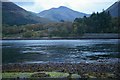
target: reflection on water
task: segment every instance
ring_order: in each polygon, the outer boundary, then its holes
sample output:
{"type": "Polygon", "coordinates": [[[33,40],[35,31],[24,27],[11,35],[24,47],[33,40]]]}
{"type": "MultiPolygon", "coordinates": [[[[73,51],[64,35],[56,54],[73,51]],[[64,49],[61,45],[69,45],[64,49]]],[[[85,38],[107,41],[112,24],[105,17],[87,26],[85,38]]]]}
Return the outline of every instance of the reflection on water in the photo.
{"type": "Polygon", "coordinates": [[[2,43],[3,43],[2,46],[3,51],[2,53],[3,63],[15,63],[19,62],[28,63],[38,63],[55,62],[63,62],[74,63],[78,63],[84,61],[90,62],[94,61],[95,62],[103,60],[115,60],[119,58],[120,58],[118,44],[119,46],[118,39],[94,39],[88,40],[84,39],[86,40],[3,40],[2,43]]]}

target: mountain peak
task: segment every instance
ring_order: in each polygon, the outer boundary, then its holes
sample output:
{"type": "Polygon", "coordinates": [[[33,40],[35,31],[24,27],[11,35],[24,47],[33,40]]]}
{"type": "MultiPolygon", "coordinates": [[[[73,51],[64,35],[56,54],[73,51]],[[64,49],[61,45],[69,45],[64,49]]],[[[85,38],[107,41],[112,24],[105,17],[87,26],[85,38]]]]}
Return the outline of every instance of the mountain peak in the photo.
{"type": "Polygon", "coordinates": [[[87,14],[76,11],[73,10],[65,6],[61,6],[57,8],[54,8],[40,12],[39,15],[40,17],[47,18],[53,21],[57,21],[58,22],[62,20],[67,21],[74,21],[75,18],[82,18],[84,16],[89,16],[87,14]]]}
{"type": "Polygon", "coordinates": [[[64,6],[60,6],[56,8],[54,7],[48,10],[50,10],[61,9],[68,9],[68,8],[64,6]]]}
{"type": "Polygon", "coordinates": [[[58,7],[61,8],[66,8],[68,7],[62,6],[58,7]]]}

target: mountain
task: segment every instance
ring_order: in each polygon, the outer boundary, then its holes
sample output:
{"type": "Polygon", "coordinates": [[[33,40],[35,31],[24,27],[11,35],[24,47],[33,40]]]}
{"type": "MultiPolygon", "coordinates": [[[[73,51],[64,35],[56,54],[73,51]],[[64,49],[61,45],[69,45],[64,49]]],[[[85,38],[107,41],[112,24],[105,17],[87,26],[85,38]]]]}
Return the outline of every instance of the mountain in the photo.
{"type": "Polygon", "coordinates": [[[53,21],[62,21],[60,20],[68,21],[72,21],[76,18],[80,18],[81,16],[81,18],[85,16],[89,16],[89,15],[84,13],[78,12],[63,6],[58,7],[60,8],[52,8],[48,10],[43,11],[38,14],[40,17],[47,18],[53,21]]]}
{"type": "Polygon", "coordinates": [[[118,1],[116,2],[105,11],[108,12],[109,11],[112,17],[120,17],[120,1],[118,1]]]}
{"type": "Polygon", "coordinates": [[[25,10],[22,8],[11,2],[2,2],[2,20],[3,24],[16,25],[30,24],[39,23],[47,23],[51,21],[44,18],[42,18],[30,12],[25,10]]]}

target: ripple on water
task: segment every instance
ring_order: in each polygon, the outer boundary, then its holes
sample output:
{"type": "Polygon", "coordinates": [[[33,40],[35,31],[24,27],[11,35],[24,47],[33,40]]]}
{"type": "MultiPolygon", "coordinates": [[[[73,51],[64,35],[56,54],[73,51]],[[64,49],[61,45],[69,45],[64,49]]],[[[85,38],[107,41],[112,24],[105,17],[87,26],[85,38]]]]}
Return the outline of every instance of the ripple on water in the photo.
{"type": "Polygon", "coordinates": [[[50,54],[48,52],[42,51],[34,51],[29,50],[25,51],[22,51],[23,54],[33,54],[31,53],[35,54],[33,53],[45,54],[50,54]]]}

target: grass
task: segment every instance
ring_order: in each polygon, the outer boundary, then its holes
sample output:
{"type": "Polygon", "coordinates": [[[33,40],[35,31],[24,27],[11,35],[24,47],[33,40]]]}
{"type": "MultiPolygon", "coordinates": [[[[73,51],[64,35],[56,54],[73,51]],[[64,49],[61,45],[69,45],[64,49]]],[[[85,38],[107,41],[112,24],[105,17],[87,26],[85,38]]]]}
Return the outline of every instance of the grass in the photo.
{"type": "Polygon", "coordinates": [[[52,78],[57,78],[66,77],[70,74],[67,73],[57,72],[45,72],[45,73],[50,75],[52,78]]]}
{"type": "Polygon", "coordinates": [[[93,72],[89,72],[91,73],[83,74],[88,78],[114,78],[116,76],[114,74],[110,73],[101,73],[93,72]]]}
{"type": "MultiPolygon", "coordinates": [[[[19,78],[17,77],[22,78],[65,78],[69,76],[69,73],[59,72],[32,72],[34,73],[30,72],[22,72],[24,73],[20,72],[4,72],[6,73],[2,73],[2,78],[19,78]],[[41,73],[45,73],[45,75],[50,75],[46,77],[43,77],[39,76],[43,74],[39,74],[41,73]],[[31,77],[34,75],[35,75],[35,77],[31,77]]],[[[85,78],[113,78],[116,76],[114,74],[110,73],[101,73],[92,72],[84,74],[85,78]]],[[[73,74],[72,73],[71,78],[81,78],[81,76],[77,74],[73,74]]],[[[44,76],[44,74],[42,75],[44,76]]]]}
{"type": "Polygon", "coordinates": [[[23,78],[30,78],[32,74],[33,74],[35,73],[31,73],[25,72],[26,73],[16,72],[12,72],[8,73],[10,72],[4,72],[6,73],[2,73],[2,78],[18,78],[16,77],[23,78]]]}
{"type": "MultiPolygon", "coordinates": [[[[30,77],[34,74],[41,73],[41,72],[35,72],[33,73],[27,72],[21,73],[23,72],[4,72],[6,73],[2,73],[2,78],[18,78],[16,77],[23,78],[32,78],[30,77]]],[[[42,72],[43,73],[50,75],[50,78],[63,78],[69,76],[69,73],[57,72],[42,72]]],[[[77,74],[72,74],[72,78],[79,78],[81,77],[77,74]]]]}

